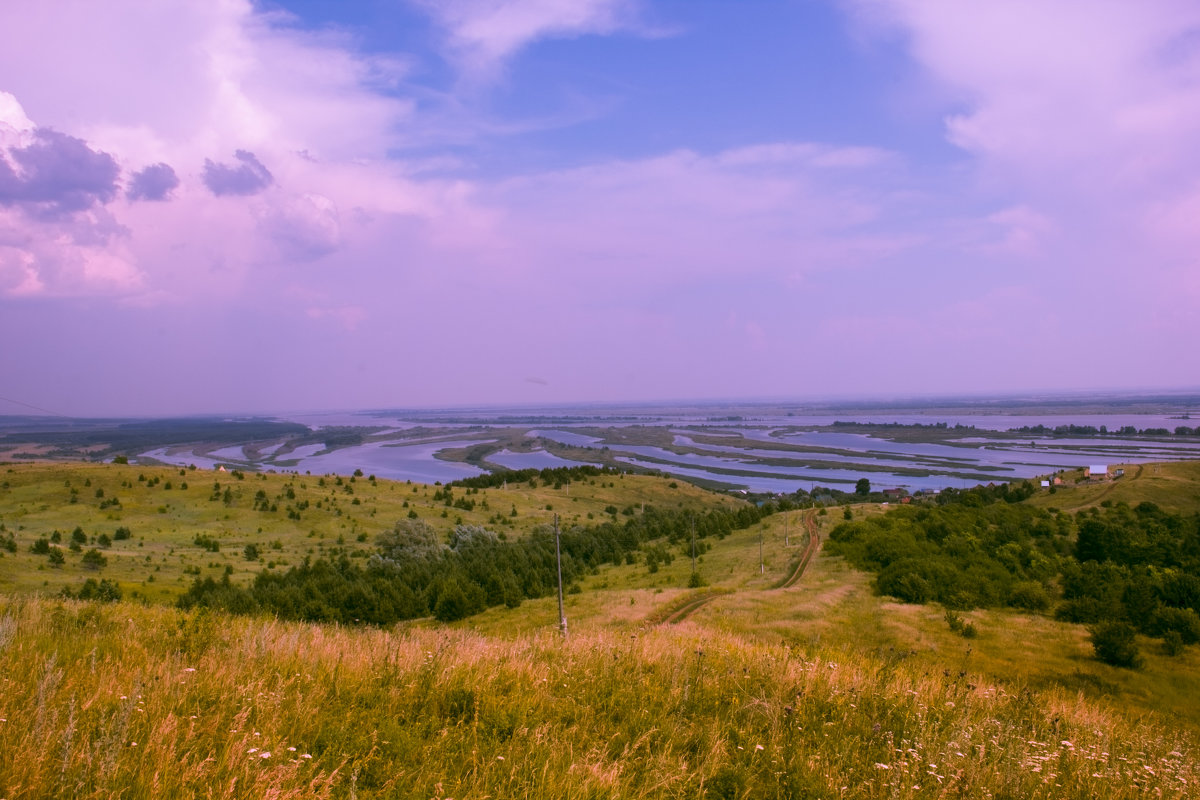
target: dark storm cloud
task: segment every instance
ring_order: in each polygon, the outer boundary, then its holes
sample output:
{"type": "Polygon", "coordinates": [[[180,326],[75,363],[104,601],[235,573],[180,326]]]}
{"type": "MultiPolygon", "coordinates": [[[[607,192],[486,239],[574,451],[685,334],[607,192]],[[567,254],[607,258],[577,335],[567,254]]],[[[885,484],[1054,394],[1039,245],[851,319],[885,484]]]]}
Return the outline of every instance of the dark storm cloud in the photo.
{"type": "Polygon", "coordinates": [[[88,209],[94,205],[107,203],[116,196],[119,168],[114,158],[106,153],[91,149],[83,140],[49,129],[41,128],[34,131],[34,141],[25,147],[0,150],[0,205],[21,207],[39,215],[58,216],[88,209]]]}
{"type": "Polygon", "coordinates": [[[178,186],[180,182],[173,168],[165,163],[158,163],[147,167],[133,175],[126,193],[128,199],[134,201],[163,201],[168,199],[171,192],[178,186]]]}
{"type": "Polygon", "coordinates": [[[250,151],[238,150],[234,153],[239,164],[216,163],[206,158],[204,168],[203,181],[213,194],[218,196],[231,195],[252,195],[260,192],[275,182],[269,170],[250,151]]]}

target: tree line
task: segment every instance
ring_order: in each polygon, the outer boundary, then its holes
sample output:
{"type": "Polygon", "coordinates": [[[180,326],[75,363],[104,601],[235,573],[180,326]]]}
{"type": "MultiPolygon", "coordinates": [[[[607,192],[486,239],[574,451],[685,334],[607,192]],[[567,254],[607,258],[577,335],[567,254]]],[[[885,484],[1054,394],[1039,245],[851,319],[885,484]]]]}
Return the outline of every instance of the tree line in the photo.
{"type": "MultiPolygon", "coordinates": [[[[1130,645],[1134,632],[1160,638],[1169,653],[1200,640],[1200,515],[1175,515],[1147,501],[1134,506],[1110,502],[1074,515],[1000,501],[998,489],[966,491],[945,500],[943,505],[896,509],[885,515],[839,524],[831,533],[827,552],[844,556],[854,566],[874,573],[874,590],[913,603],[938,602],[953,610],[1006,606],[1028,611],[1051,613],[1059,620],[1092,625],[1093,639],[1110,637],[1130,645]]],[[[1134,666],[1138,658],[1126,647],[1112,658],[1134,666]]]]}
{"type": "MultiPolygon", "coordinates": [[[[226,575],[218,581],[210,577],[196,580],[179,601],[181,608],[212,607],[239,613],[260,613],[302,621],[387,625],[402,620],[432,615],[442,621],[454,621],[496,606],[516,607],[525,600],[547,596],[557,589],[557,571],[553,528],[544,524],[518,540],[476,525],[456,525],[446,542],[430,526],[420,519],[404,519],[376,539],[376,551],[362,567],[343,555],[336,559],[309,559],[285,572],[264,570],[245,588],[232,583],[226,575]]],[[[572,527],[560,533],[564,585],[577,592],[579,580],[606,564],[634,563],[635,553],[651,543],[677,544],[690,537],[693,524],[697,538],[720,537],[752,525],[776,510],[774,506],[743,505],[700,512],[645,507],[645,511],[624,521],[572,527]]]]}

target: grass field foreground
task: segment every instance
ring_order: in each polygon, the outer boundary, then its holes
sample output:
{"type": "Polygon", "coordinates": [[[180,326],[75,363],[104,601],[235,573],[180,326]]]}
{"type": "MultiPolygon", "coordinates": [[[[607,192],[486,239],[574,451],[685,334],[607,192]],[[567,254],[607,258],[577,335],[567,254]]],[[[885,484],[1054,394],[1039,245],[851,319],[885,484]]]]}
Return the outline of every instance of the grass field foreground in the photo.
{"type": "Polygon", "coordinates": [[[449,630],[349,630],[131,605],[24,599],[0,605],[0,795],[6,798],[307,797],[612,797],[1097,797],[1191,797],[1200,778],[1188,736],[1092,706],[1073,692],[1021,690],[931,671],[901,655],[772,644],[686,625],[626,634],[604,632],[561,639],[551,633],[506,640],[449,630]]]}

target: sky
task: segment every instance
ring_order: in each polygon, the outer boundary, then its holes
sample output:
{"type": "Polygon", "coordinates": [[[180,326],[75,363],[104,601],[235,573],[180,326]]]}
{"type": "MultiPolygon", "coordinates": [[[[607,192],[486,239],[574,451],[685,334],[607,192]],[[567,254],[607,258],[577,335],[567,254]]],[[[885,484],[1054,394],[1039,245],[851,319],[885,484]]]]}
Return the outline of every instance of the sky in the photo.
{"type": "Polygon", "coordinates": [[[14,0],[0,6],[0,412],[104,416],[719,399],[786,399],[1190,388],[1200,384],[1200,4],[1191,0],[488,0],[14,0]]]}

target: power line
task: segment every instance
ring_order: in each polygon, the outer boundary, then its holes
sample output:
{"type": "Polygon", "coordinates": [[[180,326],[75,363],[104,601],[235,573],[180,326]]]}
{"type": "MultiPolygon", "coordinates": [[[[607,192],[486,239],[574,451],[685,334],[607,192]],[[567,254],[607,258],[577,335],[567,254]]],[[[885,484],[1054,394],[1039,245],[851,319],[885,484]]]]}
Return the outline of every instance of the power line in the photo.
{"type": "Polygon", "coordinates": [[[47,414],[63,418],[69,418],[67,415],[17,400],[8,397],[0,396],[0,400],[31,409],[47,414]]]}

